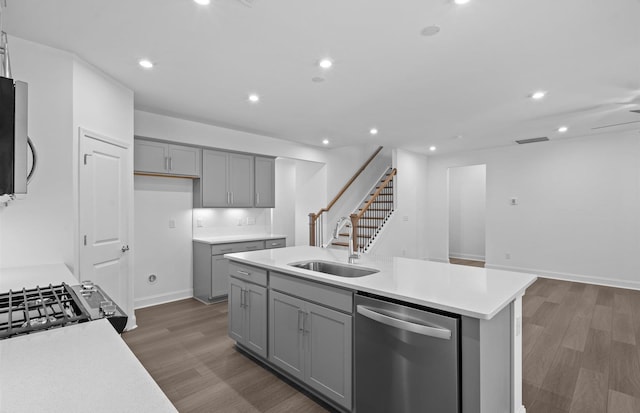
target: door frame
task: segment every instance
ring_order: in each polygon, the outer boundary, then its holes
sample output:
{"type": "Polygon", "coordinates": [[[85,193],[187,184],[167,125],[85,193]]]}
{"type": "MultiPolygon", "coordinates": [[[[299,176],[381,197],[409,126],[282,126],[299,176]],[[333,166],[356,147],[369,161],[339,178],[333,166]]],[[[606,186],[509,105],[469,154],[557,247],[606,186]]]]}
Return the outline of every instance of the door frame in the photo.
{"type": "Polygon", "coordinates": [[[129,330],[137,327],[133,303],[133,292],[134,282],[133,278],[135,253],[133,231],[133,154],[131,150],[133,147],[133,136],[130,143],[123,140],[98,133],[82,127],[78,127],[77,156],[77,162],[75,166],[75,220],[76,226],[75,237],[75,250],[74,265],[75,269],[74,273],[76,278],[80,281],[80,258],[82,250],[81,242],[83,231],[80,218],[80,176],[84,160],[84,155],[85,139],[93,139],[122,148],[127,152],[126,159],[126,178],[123,183],[125,191],[129,192],[129,198],[127,210],[127,220],[128,224],[127,232],[128,244],[130,248],[127,267],[128,274],[127,287],[127,303],[118,303],[124,310],[128,317],[126,329],[129,330]]]}

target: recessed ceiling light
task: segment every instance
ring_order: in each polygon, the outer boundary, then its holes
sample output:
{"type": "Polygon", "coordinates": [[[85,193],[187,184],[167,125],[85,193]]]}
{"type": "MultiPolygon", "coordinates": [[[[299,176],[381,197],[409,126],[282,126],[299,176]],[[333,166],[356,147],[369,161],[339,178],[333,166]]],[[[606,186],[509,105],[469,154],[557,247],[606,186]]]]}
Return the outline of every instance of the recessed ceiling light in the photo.
{"type": "Polygon", "coordinates": [[[327,58],[328,59],[323,59],[319,61],[318,65],[323,69],[328,69],[332,67],[333,63],[331,60],[327,58]]]}
{"type": "Polygon", "coordinates": [[[568,127],[566,126],[562,126],[558,128],[558,132],[563,133],[567,132],[568,131],[568,127]]]}
{"type": "Polygon", "coordinates": [[[466,4],[471,0],[454,0],[454,3],[458,5],[461,5],[466,4]]]}
{"type": "Polygon", "coordinates": [[[193,1],[200,5],[208,5],[210,4],[210,0],[195,0],[193,1]]]}
{"type": "Polygon", "coordinates": [[[378,133],[378,129],[376,128],[371,128],[373,129],[369,129],[371,130],[369,131],[371,135],[377,135],[378,133]]]}
{"type": "Polygon", "coordinates": [[[150,60],[146,59],[143,59],[139,60],[139,65],[142,67],[146,69],[150,69],[154,67],[154,65],[150,60]]]}
{"type": "Polygon", "coordinates": [[[431,146],[430,145],[429,150],[433,152],[434,151],[437,149],[435,146],[431,146]]]}
{"type": "Polygon", "coordinates": [[[421,34],[423,36],[433,36],[439,33],[440,29],[440,27],[433,25],[432,26],[428,26],[422,29],[421,34]]]}
{"type": "Polygon", "coordinates": [[[325,138],[325,139],[322,140],[322,142],[324,145],[328,145],[329,144],[329,140],[325,138]]]}
{"type": "Polygon", "coordinates": [[[539,100],[545,97],[546,96],[546,92],[544,91],[534,91],[530,96],[531,98],[535,100],[539,100]]]}
{"type": "Polygon", "coordinates": [[[260,98],[257,94],[251,94],[248,96],[248,100],[253,103],[255,103],[259,102],[260,98]]]}

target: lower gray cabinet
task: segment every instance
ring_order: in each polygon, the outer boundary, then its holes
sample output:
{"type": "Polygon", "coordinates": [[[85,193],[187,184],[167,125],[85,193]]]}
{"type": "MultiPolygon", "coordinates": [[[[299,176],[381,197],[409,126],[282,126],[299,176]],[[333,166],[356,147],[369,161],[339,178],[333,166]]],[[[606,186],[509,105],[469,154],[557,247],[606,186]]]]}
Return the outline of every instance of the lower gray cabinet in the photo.
{"type": "Polygon", "coordinates": [[[267,288],[238,279],[234,277],[229,277],[229,336],[237,342],[256,354],[265,358],[267,357],[267,288]]]}
{"type": "Polygon", "coordinates": [[[315,304],[271,289],[269,303],[269,344],[270,348],[269,359],[273,364],[334,402],[350,410],[352,403],[352,316],[327,307],[315,304]]]}

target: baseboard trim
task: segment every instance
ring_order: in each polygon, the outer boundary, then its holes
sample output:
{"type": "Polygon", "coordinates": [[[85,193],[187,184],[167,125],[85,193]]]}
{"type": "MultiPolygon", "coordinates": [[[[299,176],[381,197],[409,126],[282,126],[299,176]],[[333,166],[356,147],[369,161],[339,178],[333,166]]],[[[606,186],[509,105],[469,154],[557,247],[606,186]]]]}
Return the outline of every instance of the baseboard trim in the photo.
{"type": "Polygon", "coordinates": [[[567,273],[563,273],[534,269],[491,264],[485,264],[485,268],[490,269],[496,269],[534,274],[544,278],[548,278],[576,282],[613,287],[640,290],[640,282],[625,280],[604,278],[584,275],[567,273]]]}
{"type": "Polygon", "coordinates": [[[485,261],[485,257],[484,255],[480,255],[468,254],[462,253],[450,252],[449,257],[452,258],[469,260],[478,261],[485,261]]]}
{"type": "Polygon", "coordinates": [[[138,298],[134,300],[134,309],[139,309],[147,307],[166,303],[184,299],[193,297],[193,290],[189,289],[185,290],[145,297],[138,298]]]}

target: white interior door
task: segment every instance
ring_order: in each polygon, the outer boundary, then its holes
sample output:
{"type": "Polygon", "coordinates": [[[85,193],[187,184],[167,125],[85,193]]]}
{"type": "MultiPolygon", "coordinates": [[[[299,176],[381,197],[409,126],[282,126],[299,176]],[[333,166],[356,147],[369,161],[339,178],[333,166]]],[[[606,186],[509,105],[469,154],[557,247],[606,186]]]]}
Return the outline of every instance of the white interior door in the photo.
{"type": "Polygon", "coordinates": [[[80,228],[80,280],[91,280],[98,285],[121,307],[127,312],[128,284],[128,215],[129,191],[127,191],[127,178],[129,174],[127,161],[128,149],[125,144],[112,143],[111,139],[98,137],[81,130],[80,147],[79,196],[80,228]]]}

